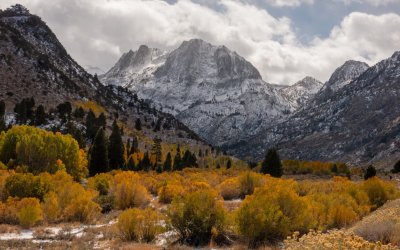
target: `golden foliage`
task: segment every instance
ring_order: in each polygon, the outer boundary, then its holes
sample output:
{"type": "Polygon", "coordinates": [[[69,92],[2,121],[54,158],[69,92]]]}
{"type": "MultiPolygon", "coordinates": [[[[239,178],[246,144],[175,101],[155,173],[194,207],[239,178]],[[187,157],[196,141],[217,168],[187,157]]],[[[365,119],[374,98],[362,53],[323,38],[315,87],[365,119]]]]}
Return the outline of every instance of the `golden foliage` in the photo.
{"type": "Polygon", "coordinates": [[[43,215],[39,200],[36,198],[24,198],[19,202],[18,206],[20,207],[18,213],[17,211],[17,215],[19,222],[19,223],[22,227],[26,227],[28,228],[33,226],[38,222],[43,220],[43,215]]]}
{"type": "Polygon", "coordinates": [[[110,192],[115,198],[115,204],[118,209],[124,209],[134,207],[145,207],[150,201],[151,197],[147,190],[144,186],[140,184],[139,175],[133,172],[128,171],[124,172],[117,173],[114,177],[113,183],[110,192]]]}
{"type": "Polygon", "coordinates": [[[35,127],[27,126],[14,126],[6,132],[0,141],[0,161],[8,163],[15,160],[16,164],[27,166],[30,173],[37,174],[43,172],[53,173],[64,169],[77,180],[79,180],[87,175],[87,162],[85,152],[80,150],[77,141],[69,135],[63,135],[59,133],[53,133],[35,127]]]}
{"type": "Polygon", "coordinates": [[[153,210],[149,208],[144,209],[132,208],[127,210],[126,210],[119,215],[118,220],[117,226],[124,240],[131,241],[145,242],[147,243],[151,242],[155,239],[156,235],[160,233],[163,229],[160,225],[160,221],[162,217],[158,212],[153,210]]]}
{"type": "Polygon", "coordinates": [[[183,186],[179,184],[170,184],[165,183],[159,190],[158,193],[159,201],[165,204],[167,204],[171,203],[174,198],[177,197],[181,196],[184,194],[185,190],[183,186]]]}
{"type": "Polygon", "coordinates": [[[300,237],[298,233],[296,233],[291,237],[284,241],[284,249],[291,250],[318,249],[336,250],[337,249],[360,250],[368,249],[385,250],[393,250],[398,248],[391,245],[384,245],[379,242],[369,242],[360,237],[355,235],[352,233],[342,230],[333,230],[326,233],[312,231],[307,234],[300,237]]]}
{"type": "Polygon", "coordinates": [[[102,113],[106,113],[106,110],[101,105],[94,101],[76,101],[74,104],[77,108],[81,107],[87,112],[90,110],[92,110],[96,116],[98,116],[102,113]]]}
{"type": "Polygon", "coordinates": [[[201,243],[208,242],[213,234],[216,232],[223,232],[225,228],[226,212],[216,193],[209,189],[204,189],[193,192],[184,193],[183,197],[176,197],[173,201],[168,211],[168,215],[171,224],[180,235],[180,238],[192,244],[196,242],[201,243]]]}

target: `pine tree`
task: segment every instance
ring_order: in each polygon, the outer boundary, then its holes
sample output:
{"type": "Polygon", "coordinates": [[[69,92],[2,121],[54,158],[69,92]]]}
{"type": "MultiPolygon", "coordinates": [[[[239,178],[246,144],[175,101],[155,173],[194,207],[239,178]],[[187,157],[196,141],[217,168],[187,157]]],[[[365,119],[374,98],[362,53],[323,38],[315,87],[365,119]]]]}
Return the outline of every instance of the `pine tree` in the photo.
{"type": "Polygon", "coordinates": [[[5,118],[5,103],[2,99],[2,101],[0,101],[0,132],[5,130],[6,129],[5,118]]]}
{"type": "Polygon", "coordinates": [[[78,143],[80,148],[84,148],[85,146],[85,140],[83,135],[80,129],[75,126],[74,123],[70,122],[69,121],[66,125],[66,132],[72,136],[78,143]]]}
{"type": "Polygon", "coordinates": [[[86,137],[90,140],[92,141],[96,135],[96,133],[98,130],[97,126],[96,125],[96,117],[93,111],[90,109],[86,117],[86,123],[85,121],[86,129],[86,137]]]}
{"type": "Polygon", "coordinates": [[[135,163],[133,157],[129,157],[128,159],[127,170],[133,171],[137,170],[136,169],[135,163]]]}
{"type": "Polygon", "coordinates": [[[98,128],[102,127],[105,128],[106,126],[106,117],[104,113],[101,113],[97,119],[96,120],[96,124],[98,128]]]}
{"type": "Polygon", "coordinates": [[[66,103],[62,103],[57,106],[57,110],[59,114],[60,119],[62,119],[64,121],[70,118],[72,110],[72,106],[70,102],[64,102],[66,103]]]}
{"type": "Polygon", "coordinates": [[[394,166],[391,172],[394,173],[400,173],[400,160],[398,161],[397,162],[394,166]]]}
{"type": "Polygon", "coordinates": [[[129,137],[127,140],[126,147],[126,151],[129,157],[129,154],[131,150],[131,141],[129,137]]]}
{"type": "Polygon", "coordinates": [[[183,157],[182,162],[183,168],[190,167],[197,167],[197,159],[195,155],[193,154],[188,150],[186,150],[183,157]]]}
{"type": "Polygon", "coordinates": [[[164,171],[168,171],[168,172],[172,170],[172,159],[171,154],[169,151],[168,153],[165,160],[163,165],[163,169],[164,171]]]}
{"type": "Polygon", "coordinates": [[[264,174],[269,174],[274,177],[281,177],[283,174],[282,164],[281,163],[280,158],[276,150],[274,149],[269,149],[262,164],[261,171],[264,174]]]}
{"type": "Polygon", "coordinates": [[[371,164],[366,170],[364,175],[364,179],[366,180],[368,179],[376,176],[376,171],[375,166],[374,168],[371,164]]]}
{"type": "Polygon", "coordinates": [[[155,169],[157,169],[157,167],[162,165],[162,149],[161,142],[162,140],[158,138],[155,138],[152,147],[152,154],[155,158],[155,169]]]}
{"type": "Polygon", "coordinates": [[[142,126],[141,121],[138,117],[135,123],[135,129],[139,131],[142,130],[142,126]]]}
{"type": "Polygon", "coordinates": [[[226,167],[226,169],[230,169],[232,165],[231,159],[228,159],[226,167]]]}
{"type": "Polygon", "coordinates": [[[91,147],[90,151],[89,172],[90,175],[93,176],[99,173],[101,173],[109,171],[108,152],[108,144],[106,136],[103,128],[101,127],[96,134],[93,144],[91,147]]]}
{"type": "Polygon", "coordinates": [[[177,152],[174,158],[174,167],[173,165],[174,170],[179,171],[183,169],[182,162],[180,146],[178,144],[177,151],[177,152]]]}
{"type": "Polygon", "coordinates": [[[14,110],[14,111],[16,114],[16,119],[19,124],[23,124],[27,123],[28,120],[32,120],[30,121],[33,122],[33,115],[34,117],[33,107],[35,106],[35,102],[33,97],[31,98],[24,98],[21,102],[16,104],[14,110]]]}
{"type": "Polygon", "coordinates": [[[35,126],[38,126],[43,125],[46,121],[46,113],[43,105],[39,105],[36,109],[34,123],[35,126]]]}
{"type": "Polygon", "coordinates": [[[124,146],[122,138],[120,133],[120,129],[118,125],[116,120],[114,120],[112,127],[112,132],[109,138],[108,155],[109,161],[109,165],[111,169],[119,169],[123,167],[124,163],[124,146]]]}
{"type": "Polygon", "coordinates": [[[132,139],[130,151],[129,155],[130,153],[130,155],[135,153],[138,152],[139,152],[139,144],[138,139],[135,135],[132,139]]]}
{"type": "Polygon", "coordinates": [[[85,115],[85,112],[83,108],[82,107],[78,107],[80,108],[75,109],[74,114],[73,112],[74,117],[79,119],[83,119],[85,115]]]}
{"type": "Polygon", "coordinates": [[[149,157],[149,153],[147,151],[144,155],[144,156],[141,162],[141,168],[145,171],[149,171],[151,167],[151,162],[149,157]]]}

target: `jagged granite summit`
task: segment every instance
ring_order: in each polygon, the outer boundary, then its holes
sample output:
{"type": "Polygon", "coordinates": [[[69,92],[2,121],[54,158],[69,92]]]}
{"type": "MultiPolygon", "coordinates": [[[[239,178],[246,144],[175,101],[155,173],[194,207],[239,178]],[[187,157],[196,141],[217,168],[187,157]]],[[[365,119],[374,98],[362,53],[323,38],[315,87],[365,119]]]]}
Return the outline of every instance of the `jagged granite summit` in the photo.
{"type": "Polygon", "coordinates": [[[282,87],[278,90],[282,95],[290,106],[295,110],[305,106],[309,100],[311,100],[314,96],[314,95],[318,93],[324,84],[314,78],[308,76],[294,84],[290,86],[282,87]]]}
{"type": "Polygon", "coordinates": [[[223,46],[216,46],[199,39],[194,39],[184,42],[176,49],[168,53],[155,49],[150,49],[145,46],[141,46],[138,51],[125,53],[114,67],[99,79],[106,84],[114,84],[127,87],[137,93],[139,97],[150,100],[165,111],[175,115],[181,121],[209,142],[218,146],[235,141],[255,133],[267,125],[272,123],[290,113],[291,109],[277,89],[263,81],[259,72],[254,66],[236,53],[223,46]],[[136,57],[141,53],[140,60],[136,57]]]}
{"type": "MultiPolygon", "coordinates": [[[[338,89],[327,98],[316,98],[305,107],[292,115],[285,121],[270,127],[246,142],[232,146],[234,153],[242,156],[250,154],[260,159],[266,147],[277,146],[284,158],[312,160],[339,161],[349,162],[357,164],[368,163],[381,163],[381,167],[387,163],[391,163],[400,156],[400,52],[396,52],[389,58],[369,68],[343,87],[338,89]]],[[[346,75],[356,75],[352,73],[346,75]]]]}

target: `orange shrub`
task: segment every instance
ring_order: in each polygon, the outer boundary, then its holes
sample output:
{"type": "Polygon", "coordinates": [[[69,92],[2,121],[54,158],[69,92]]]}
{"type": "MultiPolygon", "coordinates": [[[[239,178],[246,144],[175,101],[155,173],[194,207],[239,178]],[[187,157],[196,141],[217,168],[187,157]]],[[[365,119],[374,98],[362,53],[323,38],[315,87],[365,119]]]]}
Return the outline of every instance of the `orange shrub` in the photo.
{"type": "Polygon", "coordinates": [[[122,172],[115,175],[113,183],[110,192],[111,195],[115,197],[115,204],[118,209],[124,209],[134,207],[144,207],[151,201],[151,197],[146,188],[139,183],[139,177],[136,173],[130,172],[122,172]]]}
{"type": "Polygon", "coordinates": [[[36,198],[24,198],[19,202],[18,206],[20,207],[18,213],[17,211],[17,215],[19,222],[19,224],[24,227],[28,227],[28,228],[33,226],[38,222],[42,220],[43,220],[43,216],[42,211],[39,200],[36,198]]]}
{"type": "Polygon", "coordinates": [[[134,208],[123,211],[118,218],[117,226],[124,240],[130,241],[147,242],[145,243],[151,242],[155,239],[156,235],[162,231],[162,227],[160,225],[160,221],[162,217],[158,212],[153,210],[149,208],[143,210],[141,209],[134,208]]]}
{"type": "Polygon", "coordinates": [[[229,178],[220,184],[218,187],[220,194],[224,199],[224,200],[228,200],[237,199],[241,197],[242,193],[241,188],[241,184],[238,179],[239,178],[229,178]]]}
{"type": "Polygon", "coordinates": [[[174,198],[178,196],[182,196],[184,194],[185,190],[183,186],[179,184],[165,184],[159,189],[158,194],[160,203],[161,202],[167,204],[171,203],[174,198]]]}

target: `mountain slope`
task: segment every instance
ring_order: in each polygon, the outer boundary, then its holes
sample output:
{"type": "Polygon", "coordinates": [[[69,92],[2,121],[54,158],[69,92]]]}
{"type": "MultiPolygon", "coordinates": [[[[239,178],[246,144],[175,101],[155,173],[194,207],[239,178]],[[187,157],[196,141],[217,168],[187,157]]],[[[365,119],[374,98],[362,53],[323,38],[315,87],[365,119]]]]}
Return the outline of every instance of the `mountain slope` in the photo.
{"type": "Polygon", "coordinates": [[[290,86],[284,87],[279,89],[279,91],[292,108],[296,110],[306,105],[308,101],[312,99],[319,91],[323,87],[323,83],[311,77],[305,77],[305,78],[290,86]]]}
{"type": "Polygon", "coordinates": [[[94,101],[106,109],[109,125],[118,113],[119,119],[124,122],[127,130],[133,130],[136,119],[140,119],[143,125],[142,135],[151,139],[157,136],[168,142],[186,144],[203,144],[195,134],[171,115],[158,111],[145,101],[138,98],[130,92],[122,88],[110,86],[105,87],[96,78],[89,74],[71,58],[54,34],[40,18],[30,14],[28,10],[19,4],[0,12],[0,100],[5,100],[7,105],[7,113],[11,112],[14,105],[22,99],[34,96],[36,104],[43,104],[47,110],[55,107],[62,102],[69,101],[73,104],[94,101]],[[158,131],[153,130],[153,124],[159,123],[162,129],[158,131]]]}
{"type": "Polygon", "coordinates": [[[355,163],[384,162],[390,161],[394,157],[399,156],[400,140],[400,52],[395,52],[393,56],[380,62],[367,70],[354,80],[331,94],[329,98],[315,99],[305,108],[292,115],[288,120],[265,130],[244,144],[236,144],[234,152],[242,156],[250,153],[254,156],[260,158],[267,147],[278,146],[284,158],[290,158],[312,160],[336,160],[355,163]]]}
{"type": "Polygon", "coordinates": [[[137,93],[139,97],[150,100],[158,107],[167,112],[172,114],[210,143],[219,146],[229,143],[253,134],[269,124],[283,117],[290,112],[290,108],[278,90],[263,81],[257,69],[244,59],[224,46],[215,46],[198,39],[183,42],[177,49],[169,53],[161,52],[156,49],[150,49],[145,46],[141,46],[138,51],[125,53],[114,67],[106,74],[99,78],[104,83],[125,86],[137,93]],[[139,54],[145,55],[143,60],[136,59],[139,54]]]}

